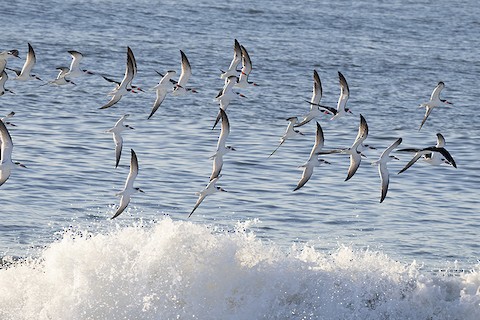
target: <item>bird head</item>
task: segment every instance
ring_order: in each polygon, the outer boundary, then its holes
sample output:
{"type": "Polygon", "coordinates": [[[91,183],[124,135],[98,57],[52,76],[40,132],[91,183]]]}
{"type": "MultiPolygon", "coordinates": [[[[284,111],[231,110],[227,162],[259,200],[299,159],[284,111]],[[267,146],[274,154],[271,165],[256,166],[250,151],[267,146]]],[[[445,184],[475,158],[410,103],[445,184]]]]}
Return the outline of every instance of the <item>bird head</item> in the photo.
{"type": "Polygon", "coordinates": [[[13,50],[8,51],[8,53],[7,54],[14,57],[19,58],[20,58],[19,53],[19,51],[15,49],[13,50]]]}

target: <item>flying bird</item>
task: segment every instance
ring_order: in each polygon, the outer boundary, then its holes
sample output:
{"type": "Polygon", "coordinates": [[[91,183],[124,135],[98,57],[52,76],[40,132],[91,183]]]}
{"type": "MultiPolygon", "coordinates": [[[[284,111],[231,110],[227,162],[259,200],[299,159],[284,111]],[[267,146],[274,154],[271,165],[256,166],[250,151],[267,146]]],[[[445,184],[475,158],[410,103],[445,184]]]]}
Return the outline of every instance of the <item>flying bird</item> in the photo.
{"type": "Polygon", "coordinates": [[[246,88],[250,86],[251,85],[256,86],[259,85],[255,83],[248,80],[248,78],[252,70],[252,63],[249,55],[247,51],[244,46],[240,45],[242,56],[242,67],[240,73],[240,74],[236,87],[242,88],[246,88]]]}
{"type": "Polygon", "coordinates": [[[148,118],[149,119],[153,116],[160,106],[161,104],[164,100],[168,92],[172,92],[174,88],[174,84],[172,82],[172,77],[176,75],[176,71],[171,70],[166,72],[166,74],[162,76],[161,80],[159,82],[154,88],[156,91],[156,99],[154,103],[150,114],[148,118]]]}
{"type": "Polygon", "coordinates": [[[113,138],[115,145],[116,163],[115,168],[117,168],[120,160],[122,151],[123,143],[123,139],[121,135],[121,132],[128,128],[129,129],[134,129],[133,127],[124,124],[125,119],[129,116],[129,114],[125,114],[115,123],[114,127],[111,128],[106,131],[107,133],[111,133],[113,134],[113,138]]]}
{"type": "Polygon", "coordinates": [[[323,131],[319,123],[317,122],[317,126],[316,133],[315,142],[308,159],[306,163],[299,167],[304,168],[303,171],[302,176],[298,183],[296,187],[293,191],[295,191],[301,188],[308,182],[312,175],[315,167],[319,166],[323,163],[329,164],[329,162],[318,158],[320,151],[324,145],[324,138],[323,131]]]}
{"type": "Polygon", "coordinates": [[[41,80],[39,77],[31,73],[32,70],[36,63],[36,58],[34,50],[30,43],[28,43],[28,50],[27,57],[22,69],[20,70],[11,69],[7,68],[7,69],[15,72],[17,76],[14,80],[22,80],[22,81],[35,79],[37,80],[41,80]]]}
{"type": "Polygon", "coordinates": [[[398,174],[399,174],[405,171],[411,166],[419,159],[422,157],[426,160],[425,161],[433,165],[439,165],[443,163],[449,164],[456,168],[456,164],[453,158],[449,152],[445,148],[445,141],[444,136],[437,132],[437,145],[421,149],[402,149],[398,151],[416,152],[414,156],[407,164],[398,174]],[[440,153],[444,158],[439,155],[440,153]]]}
{"type": "Polygon", "coordinates": [[[330,151],[321,152],[322,154],[337,153],[350,154],[350,163],[347,176],[345,180],[346,182],[353,177],[361,163],[361,159],[362,155],[361,151],[367,146],[363,144],[368,135],[368,125],[364,117],[360,113],[360,123],[358,132],[356,138],[354,142],[350,148],[329,150],[330,151]]]}
{"type": "MultiPolygon", "coordinates": [[[[137,70],[135,58],[131,49],[127,46],[127,63],[125,72],[124,77],[120,83],[117,83],[116,87],[107,95],[112,96],[109,102],[108,102],[99,109],[105,109],[110,107],[114,105],[126,94],[132,90],[132,86],[131,84],[133,79],[136,74],[137,70]]],[[[104,77],[105,79],[114,81],[105,77],[104,77]]]]}
{"type": "Polygon", "coordinates": [[[353,144],[350,148],[346,150],[346,153],[350,154],[350,164],[347,176],[348,177],[344,180],[347,181],[355,174],[357,170],[360,165],[361,159],[361,151],[358,150],[359,146],[361,149],[361,146],[367,137],[368,135],[368,126],[366,121],[364,117],[360,113],[360,121],[359,130],[356,138],[353,144]]]}
{"type": "Polygon", "coordinates": [[[230,133],[230,124],[227,115],[225,111],[219,108],[219,112],[221,116],[222,121],[221,128],[221,132],[219,136],[217,144],[217,148],[215,154],[210,157],[210,159],[213,159],[213,164],[212,173],[210,177],[210,181],[218,177],[219,177],[221,170],[223,166],[223,157],[227,152],[236,150],[231,146],[227,146],[226,143],[227,138],[230,133]]]}
{"type": "Polygon", "coordinates": [[[337,104],[337,107],[331,120],[337,119],[347,114],[348,113],[352,113],[349,108],[346,107],[347,102],[349,98],[350,93],[349,92],[349,87],[347,82],[345,78],[341,72],[338,72],[339,80],[341,91],[337,104]]]}
{"type": "Polygon", "coordinates": [[[196,90],[189,88],[186,87],[187,83],[190,78],[192,74],[190,62],[185,54],[182,50],[180,50],[181,56],[181,73],[178,81],[174,88],[173,93],[174,96],[180,95],[184,95],[189,91],[196,93],[196,90]]]}
{"type": "MultiPolygon", "coordinates": [[[[450,165],[452,164],[440,155],[442,154],[437,152],[433,152],[431,153],[427,153],[422,156],[422,159],[426,162],[432,165],[437,165],[446,164],[450,165]]],[[[441,148],[444,148],[446,144],[445,139],[441,133],[437,133],[437,141],[436,145],[431,147],[441,148]]],[[[421,150],[422,149],[414,148],[407,148],[398,150],[400,152],[411,152],[415,153],[421,150]]]]}
{"type": "MultiPolygon", "coordinates": [[[[231,101],[235,95],[235,92],[232,90],[234,86],[237,82],[238,81],[238,77],[234,76],[229,76],[226,80],[223,89],[219,93],[215,99],[219,102],[220,106],[220,109],[225,111],[229,105],[231,101]]],[[[212,128],[213,129],[215,128],[221,117],[221,114],[219,110],[218,116],[217,114],[216,120],[212,128]]]]}
{"type": "Polygon", "coordinates": [[[195,192],[198,197],[198,198],[195,205],[193,209],[190,213],[188,217],[189,218],[199,206],[207,196],[215,193],[220,191],[221,192],[226,192],[226,190],[220,187],[216,186],[216,182],[217,183],[220,176],[218,176],[210,181],[207,185],[202,191],[199,192],[195,192]]]}
{"type": "Polygon", "coordinates": [[[130,170],[123,190],[116,194],[116,196],[121,196],[120,204],[116,211],[114,215],[111,219],[118,217],[127,207],[131,199],[132,194],[138,191],[141,192],[145,192],[139,188],[133,187],[134,180],[135,180],[138,174],[139,167],[138,166],[138,160],[136,155],[133,149],[131,149],[131,157],[130,170]]]}
{"type": "Polygon", "coordinates": [[[396,157],[389,154],[402,143],[402,138],[399,138],[387,148],[383,152],[378,160],[372,162],[372,165],[378,165],[378,169],[381,180],[381,194],[380,203],[382,203],[387,195],[389,183],[389,173],[387,167],[388,162],[394,159],[400,160],[396,157]]]}
{"type": "Polygon", "coordinates": [[[444,99],[440,99],[440,94],[443,89],[444,89],[445,85],[443,82],[439,82],[435,88],[432,93],[429,101],[423,103],[419,106],[420,108],[424,107],[426,108],[425,115],[419,128],[419,132],[431,113],[434,108],[443,105],[452,105],[452,103],[444,99]]]}
{"type": "Polygon", "coordinates": [[[226,71],[222,71],[221,78],[222,79],[226,79],[230,76],[234,75],[236,76],[238,71],[237,68],[242,58],[242,51],[239,42],[235,38],[234,45],[234,55],[229,67],[226,71]]]}
{"type": "Polygon", "coordinates": [[[64,75],[66,79],[70,79],[75,78],[82,76],[86,74],[94,74],[93,72],[83,69],[80,68],[80,62],[83,58],[83,56],[80,52],[73,50],[68,51],[68,53],[72,56],[72,60],[69,68],[65,75],[64,75]]]}
{"type": "Polygon", "coordinates": [[[72,81],[64,77],[68,73],[69,69],[68,67],[58,67],[55,69],[59,70],[57,77],[53,80],[43,85],[51,84],[60,86],[61,85],[71,84],[75,85],[76,84],[72,81]]]}
{"type": "Polygon", "coordinates": [[[299,127],[305,125],[313,119],[324,113],[331,113],[326,106],[320,105],[320,101],[323,93],[321,81],[319,75],[315,69],[313,72],[313,81],[314,79],[312,97],[310,101],[306,101],[310,103],[310,110],[303,118],[301,122],[295,125],[295,127],[299,127]]]}
{"type": "Polygon", "coordinates": [[[269,158],[275,153],[286,140],[295,137],[299,135],[304,135],[303,133],[298,130],[295,129],[295,125],[296,125],[298,121],[298,117],[291,117],[286,119],[289,123],[285,132],[281,138],[280,137],[280,142],[278,146],[276,148],[268,157],[269,158]]]}

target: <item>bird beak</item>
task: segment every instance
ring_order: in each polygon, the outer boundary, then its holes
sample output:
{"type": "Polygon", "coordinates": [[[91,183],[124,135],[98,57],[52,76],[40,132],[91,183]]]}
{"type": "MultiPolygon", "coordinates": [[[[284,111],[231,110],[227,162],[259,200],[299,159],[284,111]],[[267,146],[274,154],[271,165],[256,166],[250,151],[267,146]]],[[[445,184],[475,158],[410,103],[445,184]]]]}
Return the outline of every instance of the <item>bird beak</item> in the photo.
{"type": "Polygon", "coordinates": [[[229,192],[228,191],[220,187],[219,186],[219,191],[225,192],[229,192]]]}
{"type": "Polygon", "coordinates": [[[393,159],[397,160],[401,160],[397,157],[395,156],[391,156],[393,157],[393,159]]]}
{"type": "Polygon", "coordinates": [[[28,168],[26,166],[18,162],[15,162],[15,164],[23,168],[28,168]]]}

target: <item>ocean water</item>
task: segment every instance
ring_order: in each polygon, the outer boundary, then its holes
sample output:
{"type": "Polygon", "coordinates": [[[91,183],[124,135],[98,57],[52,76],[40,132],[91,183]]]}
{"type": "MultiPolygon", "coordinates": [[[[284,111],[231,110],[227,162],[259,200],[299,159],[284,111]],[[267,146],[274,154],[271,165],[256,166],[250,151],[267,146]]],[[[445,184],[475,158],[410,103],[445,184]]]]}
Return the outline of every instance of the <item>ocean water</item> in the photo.
{"type": "Polygon", "coordinates": [[[82,68],[120,80],[125,70],[127,45],[134,51],[139,70],[134,82],[146,92],[128,94],[112,108],[100,110],[113,86],[96,74],[75,79],[76,86],[42,86],[40,81],[15,82],[12,71],[5,86],[16,93],[0,96],[0,115],[15,111],[9,130],[14,143],[13,158],[28,166],[14,171],[0,191],[0,319],[480,319],[480,272],[479,268],[480,188],[480,121],[477,111],[480,48],[476,44],[480,28],[477,3],[471,0],[460,3],[405,1],[304,1],[295,4],[285,1],[233,1],[223,4],[212,1],[90,1],[42,1],[19,0],[1,8],[0,51],[18,48],[22,59],[8,60],[8,67],[21,68],[30,42],[36,51],[37,63],[33,71],[46,81],[56,78],[56,67],[70,64],[69,49],[83,52],[82,68]],[[325,134],[325,149],[350,147],[357,133],[360,113],[366,118],[370,129],[367,142],[378,149],[368,150],[356,175],[345,183],[349,157],[339,154],[322,156],[332,164],[316,167],[312,178],[302,189],[293,192],[314,141],[315,122],[300,128],[305,136],[286,141],[270,159],[266,159],[278,144],[290,116],[300,116],[308,112],[313,69],[318,70],[323,86],[322,103],[335,106],[340,92],[337,71],[344,73],[350,88],[349,106],[354,114],[332,122],[327,115],[318,119],[325,134]],[[213,99],[223,84],[219,70],[227,68],[232,58],[234,38],[246,47],[254,65],[250,77],[258,86],[238,91],[246,95],[235,99],[227,110],[232,130],[227,142],[237,150],[226,155],[219,185],[229,192],[208,196],[190,219],[186,219],[197,199],[195,193],[207,185],[219,131],[211,129],[219,106],[213,99]],[[404,138],[400,147],[426,147],[436,144],[436,133],[442,133],[458,166],[431,166],[421,160],[401,175],[397,174],[413,155],[394,151],[399,160],[390,162],[390,187],[386,200],[380,204],[380,179],[375,166],[369,165],[398,137],[404,138]],[[169,95],[152,119],[147,121],[160,77],[154,71],[180,70],[180,49],[189,57],[193,74],[189,82],[198,92],[179,97],[169,95]],[[137,153],[140,170],[135,184],[146,192],[133,195],[129,208],[115,220],[110,219],[119,200],[114,194],[121,190],[129,170],[129,148],[137,153]],[[124,151],[119,167],[115,169],[114,143],[107,131],[125,113],[131,114],[126,122],[136,129],[124,132],[124,151]],[[441,95],[454,105],[435,109],[421,131],[417,131],[425,112],[417,106],[428,99],[439,80],[447,85],[441,95]]]}

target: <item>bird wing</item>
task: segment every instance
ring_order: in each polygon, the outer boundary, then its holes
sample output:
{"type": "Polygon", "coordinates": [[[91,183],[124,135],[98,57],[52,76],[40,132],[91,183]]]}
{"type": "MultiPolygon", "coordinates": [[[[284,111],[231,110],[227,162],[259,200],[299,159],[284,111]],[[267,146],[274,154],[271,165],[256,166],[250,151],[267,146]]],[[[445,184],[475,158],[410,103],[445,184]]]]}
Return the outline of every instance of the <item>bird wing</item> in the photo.
{"type": "Polygon", "coordinates": [[[6,63],[7,63],[6,59],[0,59],[0,74],[3,73],[6,67],[6,63]]]}
{"type": "Polygon", "coordinates": [[[127,89],[131,87],[131,84],[135,75],[137,71],[137,68],[135,59],[131,50],[130,47],[127,47],[127,62],[124,77],[121,82],[119,86],[119,89],[123,87],[127,89]]]}
{"type": "Polygon", "coordinates": [[[55,68],[60,71],[59,72],[56,78],[56,80],[63,78],[68,72],[69,70],[69,68],[65,67],[59,67],[55,68]]]}
{"type": "Polygon", "coordinates": [[[6,170],[1,170],[0,173],[0,186],[1,186],[7,181],[10,176],[11,169],[10,171],[10,169],[6,170]]]}
{"type": "Polygon", "coordinates": [[[344,109],[347,102],[349,98],[349,89],[348,84],[345,78],[341,72],[338,72],[339,80],[341,91],[337,105],[337,112],[341,110],[342,108],[344,109]]]}
{"type": "Polygon", "coordinates": [[[1,139],[0,158],[2,163],[9,162],[11,162],[11,158],[13,149],[13,143],[10,134],[3,121],[0,121],[0,141],[1,139]]]}
{"type": "Polygon", "coordinates": [[[422,127],[431,113],[433,109],[433,107],[427,106],[426,105],[426,110],[425,115],[423,119],[419,128],[419,132],[420,131],[422,127]]]}
{"type": "Polygon", "coordinates": [[[386,163],[380,163],[379,166],[379,173],[381,180],[381,196],[380,203],[382,203],[387,195],[389,183],[389,174],[386,163]]]}
{"type": "Polygon", "coordinates": [[[443,82],[439,82],[435,88],[434,89],[431,95],[430,100],[440,100],[440,94],[443,89],[444,89],[445,85],[443,82]]]}
{"type": "Polygon", "coordinates": [[[293,191],[295,191],[301,188],[308,182],[311,177],[313,173],[314,167],[310,162],[307,162],[304,167],[301,179],[299,181],[296,187],[293,191]]]}
{"type": "Polygon", "coordinates": [[[20,75],[30,75],[31,71],[33,68],[36,62],[36,57],[33,48],[29,42],[28,45],[28,52],[26,60],[22,69],[20,73],[20,75]]]}
{"type": "Polygon", "coordinates": [[[318,109],[316,106],[312,105],[310,105],[314,108],[311,108],[310,112],[305,115],[302,120],[302,121],[296,124],[295,123],[295,127],[299,127],[304,125],[308,123],[315,118],[318,113],[318,109]]]}
{"type": "Polygon", "coordinates": [[[437,148],[441,148],[445,147],[446,142],[445,139],[441,133],[437,133],[437,142],[436,146],[437,148]]]}
{"type": "Polygon", "coordinates": [[[364,118],[362,114],[360,114],[360,120],[359,129],[355,140],[351,148],[353,151],[357,151],[358,146],[360,146],[367,137],[368,135],[368,125],[365,118],[364,118]]]}
{"type": "Polygon", "coordinates": [[[178,85],[181,87],[185,88],[187,82],[191,76],[192,74],[191,70],[191,66],[187,57],[184,52],[180,49],[181,57],[181,73],[178,81],[178,85]]]}
{"type": "Polygon", "coordinates": [[[113,138],[115,143],[115,147],[116,163],[115,167],[117,168],[120,160],[123,146],[123,139],[120,133],[116,132],[113,133],[113,138]]]}
{"type": "Polygon", "coordinates": [[[72,57],[72,59],[69,70],[71,71],[77,69],[79,69],[80,61],[82,60],[83,56],[80,52],[72,50],[68,51],[68,52],[72,57]]]}
{"type": "Polygon", "coordinates": [[[114,215],[111,219],[113,219],[119,216],[127,207],[130,201],[131,197],[126,195],[122,195],[119,206],[114,215]]]}
{"type": "Polygon", "coordinates": [[[129,175],[128,176],[125,185],[125,189],[130,188],[134,189],[133,188],[133,184],[138,174],[138,168],[139,170],[138,164],[138,160],[136,154],[132,148],[131,151],[131,159],[129,175]]]}
{"type": "Polygon", "coordinates": [[[120,82],[110,78],[103,75],[101,75],[102,78],[107,81],[110,82],[117,84],[119,87],[120,83],[120,82]]]}
{"type": "Polygon", "coordinates": [[[346,181],[353,177],[360,165],[361,161],[361,157],[360,153],[355,152],[355,150],[354,149],[354,153],[350,154],[350,165],[348,171],[347,176],[345,180],[346,181]]]}
{"type": "Polygon", "coordinates": [[[1,92],[5,91],[5,84],[8,79],[8,75],[4,70],[2,73],[1,71],[0,78],[0,90],[1,92]]]}
{"type": "Polygon", "coordinates": [[[316,70],[314,70],[313,75],[313,79],[314,79],[312,96],[311,101],[311,109],[315,108],[317,107],[313,104],[319,104],[323,93],[321,81],[319,76],[316,70]]]}
{"type": "Polygon", "coordinates": [[[156,99],[154,103],[150,114],[148,118],[149,119],[151,118],[158,109],[165,98],[167,94],[168,91],[163,87],[158,87],[156,90],[156,99]]]}
{"type": "Polygon", "coordinates": [[[403,169],[398,172],[398,174],[399,174],[405,171],[415,163],[422,155],[426,153],[426,152],[422,151],[424,150],[419,150],[414,156],[407,164],[403,169]]]}
{"type": "Polygon", "coordinates": [[[112,96],[112,98],[106,104],[99,108],[100,109],[105,109],[110,107],[116,104],[121,99],[123,95],[122,94],[118,94],[118,92],[112,96]]]}
{"type": "Polygon", "coordinates": [[[133,52],[130,47],[127,47],[127,59],[131,60],[132,64],[132,69],[133,75],[132,79],[137,73],[137,65],[135,57],[133,53],[133,52]]]}
{"type": "Polygon", "coordinates": [[[269,158],[273,155],[286,140],[285,139],[281,139],[281,142],[279,144],[274,150],[268,157],[269,158]]]}
{"type": "Polygon", "coordinates": [[[315,142],[310,154],[309,159],[312,159],[313,157],[317,157],[321,149],[323,148],[324,144],[324,138],[323,131],[319,123],[317,121],[316,123],[317,127],[316,131],[315,142]]]}
{"type": "Polygon", "coordinates": [[[242,74],[243,74],[248,77],[252,69],[252,65],[250,57],[247,51],[244,46],[241,45],[242,59],[242,68],[241,70],[242,74]]]}
{"type": "Polygon", "coordinates": [[[210,177],[210,181],[219,177],[221,171],[223,166],[223,156],[221,155],[215,155],[213,160],[212,173],[210,177]]]}
{"type": "Polygon", "coordinates": [[[221,131],[217,144],[217,151],[221,148],[225,148],[227,136],[228,138],[230,131],[230,125],[226,112],[220,108],[219,111],[222,121],[221,127],[221,131]]]}
{"type": "Polygon", "coordinates": [[[234,55],[229,67],[227,71],[224,72],[221,76],[222,80],[230,75],[235,74],[237,69],[238,64],[241,62],[242,57],[242,53],[241,48],[239,43],[236,38],[234,44],[234,55]]]}
{"type": "Polygon", "coordinates": [[[439,148],[435,147],[429,147],[422,150],[423,151],[429,152],[428,151],[440,152],[445,158],[453,167],[457,168],[456,164],[453,158],[449,152],[444,148],[443,147],[439,148]]]}
{"type": "Polygon", "coordinates": [[[402,140],[402,138],[399,138],[394,142],[387,148],[382,153],[380,158],[384,158],[388,157],[391,152],[392,151],[401,144],[402,140]]]}
{"type": "Polygon", "coordinates": [[[206,195],[205,193],[200,193],[199,198],[198,198],[194,207],[190,213],[188,217],[189,218],[199,206],[203,201],[205,199],[206,195]]]}

